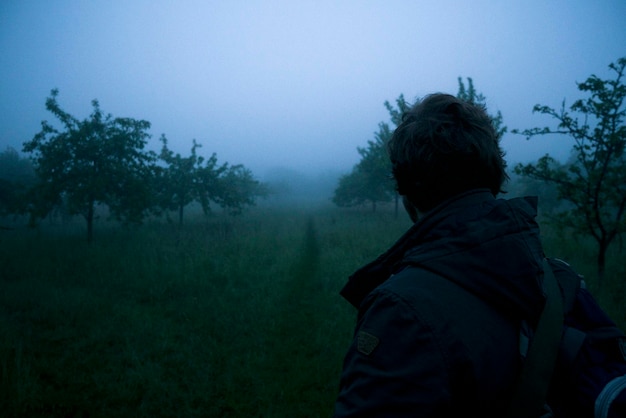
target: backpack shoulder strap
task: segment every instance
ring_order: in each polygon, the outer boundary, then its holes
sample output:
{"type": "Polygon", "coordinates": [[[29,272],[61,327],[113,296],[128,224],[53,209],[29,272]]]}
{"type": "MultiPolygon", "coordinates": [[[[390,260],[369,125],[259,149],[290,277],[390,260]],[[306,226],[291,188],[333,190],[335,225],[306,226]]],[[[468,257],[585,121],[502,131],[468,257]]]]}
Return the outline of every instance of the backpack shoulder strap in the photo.
{"type": "Polygon", "coordinates": [[[548,262],[545,258],[543,264],[544,274],[543,285],[546,296],[546,301],[520,374],[506,417],[511,418],[517,418],[538,417],[542,415],[559,348],[564,317],[563,302],[560,288],[548,262]]]}
{"type": "Polygon", "coordinates": [[[581,276],[572,269],[569,264],[562,260],[554,258],[549,258],[547,261],[562,292],[563,304],[563,310],[565,315],[572,310],[579,290],[581,287],[585,287],[582,276],[581,276]]]}

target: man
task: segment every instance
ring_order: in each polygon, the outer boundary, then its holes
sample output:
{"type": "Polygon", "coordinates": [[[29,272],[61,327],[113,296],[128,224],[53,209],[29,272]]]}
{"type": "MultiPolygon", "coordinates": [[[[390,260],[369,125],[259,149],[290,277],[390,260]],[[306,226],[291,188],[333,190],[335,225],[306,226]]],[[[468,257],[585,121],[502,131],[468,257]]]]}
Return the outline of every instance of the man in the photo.
{"type": "Polygon", "coordinates": [[[434,94],[426,97],[405,114],[388,145],[394,177],[408,213],[415,223],[388,251],[352,275],[340,293],[359,310],[354,338],[345,358],[334,417],[504,417],[521,365],[519,341],[520,327],[524,321],[534,327],[546,302],[541,286],[543,253],[536,221],[536,198],[495,199],[507,177],[503,155],[496,133],[484,108],[445,94],[434,94]]]}

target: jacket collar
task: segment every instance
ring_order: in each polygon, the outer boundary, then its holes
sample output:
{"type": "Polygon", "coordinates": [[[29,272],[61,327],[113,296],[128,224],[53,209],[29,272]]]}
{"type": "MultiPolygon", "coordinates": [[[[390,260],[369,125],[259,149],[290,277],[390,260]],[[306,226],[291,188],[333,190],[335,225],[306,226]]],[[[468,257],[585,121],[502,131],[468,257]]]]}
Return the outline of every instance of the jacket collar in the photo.
{"type": "Polygon", "coordinates": [[[430,233],[440,222],[455,212],[467,207],[495,201],[494,197],[488,189],[476,189],[458,195],[445,201],[428,212],[421,218],[401,237],[386,251],[377,258],[356,271],[349,278],[347,283],[339,293],[357,309],[365,297],[377,287],[383,283],[395,272],[398,265],[403,260],[406,253],[418,244],[426,241],[430,233]]]}

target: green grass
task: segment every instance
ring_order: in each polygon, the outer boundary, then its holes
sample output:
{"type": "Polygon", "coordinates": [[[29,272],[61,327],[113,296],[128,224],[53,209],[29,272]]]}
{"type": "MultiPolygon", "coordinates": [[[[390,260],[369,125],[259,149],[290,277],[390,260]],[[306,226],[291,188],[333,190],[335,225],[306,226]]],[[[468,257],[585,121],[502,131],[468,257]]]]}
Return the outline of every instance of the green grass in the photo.
{"type": "Polygon", "coordinates": [[[166,223],[154,223],[138,228],[99,227],[93,246],[86,246],[83,228],[47,226],[43,231],[4,231],[0,238],[0,333],[0,408],[6,416],[204,416],[242,417],[325,416],[331,415],[342,358],[351,336],[355,311],[336,294],[349,274],[363,262],[389,245],[407,226],[402,220],[380,233],[369,212],[332,210],[309,213],[301,211],[255,212],[236,218],[217,216],[189,221],[182,229],[166,223]]]}
{"type": "MultiPolygon", "coordinates": [[[[135,229],[97,224],[93,246],[86,246],[83,225],[47,225],[40,231],[25,230],[0,231],[0,409],[3,417],[140,417],[144,416],[219,417],[330,417],[336,395],[343,356],[351,338],[356,311],[337,294],[349,274],[387,248],[410,224],[404,213],[396,220],[389,208],[377,212],[328,208],[308,211],[258,209],[237,218],[219,215],[189,219],[182,228],[157,221],[135,229]]],[[[581,265],[576,267],[590,270],[588,256],[578,257],[574,242],[546,234],[549,255],[563,251],[581,265]]],[[[622,292],[603,292],[604,300],[625,324],[624,312],[617,308],[623,301],[623,284],[613,279],[613,288],[622,292]]],[[[609,271],[625,277],[613,253],[609,271]]]]}
{"type": "Polygon", "coordinates": [[[626,300],[626,257],[626,248],[623,242],[624,237],[617,237],[614,243],[608,248],[604,283],[599,287],[597,268],[597,244],[593,238],[556,230],[547,224],[542,224],[542,238],[546,254],[550,257],[557,257],[569,263],[578,273],[583,275],[588,287],[603,308],[618,324],[622,329],[626,331],[626,310],[623,305],[626,300]]]}

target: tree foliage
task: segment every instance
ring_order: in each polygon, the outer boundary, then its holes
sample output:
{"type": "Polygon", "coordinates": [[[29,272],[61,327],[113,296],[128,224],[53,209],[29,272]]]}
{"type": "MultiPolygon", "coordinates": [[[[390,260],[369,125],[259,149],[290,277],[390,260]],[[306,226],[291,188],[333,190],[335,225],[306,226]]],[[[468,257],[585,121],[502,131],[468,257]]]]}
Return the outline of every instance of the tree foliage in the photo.
{"type": "Polygon", "coordinates": [[[204,157],[198,155],[197,149],[201,147],[194,139],[189,157],[182,157],[179,153],[175,153],[168,148],[166,136],[162,136],[160,140],[163,144],[159,158],[165,163],[165,167],[157,170],[157,200],[160,207],[167,210],[178,210],[179,225],[183,223],[184,208],[189,204],[195,201],[200,203],[205,213],[210,212],[210,202],[219,192],[219,178],[227,169],[227,164],[218,165],[216,154],[212,154],[210,158],[205,161],[204,157]]]}
{"type": "Polygon", "coordinates": [[[97,100],[92,101],[92,112],[89,117],[81,121],[62,109],[57,100],[58,90],[54,89],[46,101],[46,107],[60,123],[60,129],[43,120],[41,131],[31,140],[24,143],[24,151],[30,153],[38,179],[34,189],[30,210],[33,217],[43,217],[49,213],[55,204],[64,201],[70,214],[79,214],[85,217],[87,225],[87,238],[90,243],[93,238],[93,223],[96,204],[106,205],[114,217],[122,221],[140,222],[150,205],[151,191],[146,184],[146,178],[150,177],[155,154],[143,151],[150,135],[146,131],[150,128],[150,122],[128,118],[114,118],[109,114],[103,113],[97,100]]]}
{"type": "MultiPolygon", "coordinates": [[[[458,88],[457,97],[467,102],[487,107],[486,98],[482,93],[477,92],[473,84],[473,79],[469,77],[467,79],[467,88],[461,76],[458,79],[458,88]]],[[[503,117],[500,111],[497,111],[495,115],[489,114],[488,115],[496,131],[498,139],[501,139],[508,129],[503,123],[503,117]]]]}
{"type": "Polygon", "coordinates": [[[356,170],[354,169],[349,173],[347,173],[340,176],[337,187],[332,198],[333,203],[340,207],[348,207],[360,205],[366,202],[365,192],[366,186],[366,180],[364,175],[356,170]]]}
{"type": "MultiPolygon", "coordinates": [[[[366,148],[358,147],[357,150],[362,159],[353,168],[351,172],[340,177],[339,182],[332,199],[335,204],[342,207],[355,206],[370,202],[374,210],[377,202],[388,202],[394,197],[398,208],[398,195],[395,189],[395,184],[391,176],[391,163],[388,157],[386,146],[393,133],[388,123],[381,122],[373,140],[369,140],[366,148]]],[[[396,99],[395,106],[388,101],[383,102],[389,113],[391,121],[395,129],[402,121],[403,116],[413,105],[405,99],[403,93],[396,99]]],[[[468,87],[459,76],[459,89],[457,97],[473,103],[485,105],[486,98],[475,90],[472,79],[468,77],[468,87]]],[[[495,116],[489,115],[500,138],[508,129],[503,125],[502,114],[498,111],[495,116]]]]}
{"type": "Polygon", "coordinates": [[[386,151],[386,144],[391,136],[389,125],[381,122],[373,140],[369,140],[366,147],[358,147],[357,150],[362,159],[353,168],[351,172],[340,177],[338,186],[332,199],[335,204],[341,207],[346,207],[360,205],[368,202],[372,204],[372,208],[375,212],[377,203],[390,201],[394,193],[394,185],[390,176],[391,166],[386,151]]]}
{"type": "Polygon", "coordinates": [[[240,164],[229,166],[220,178],[220,192],[217,196],[216,200],[219,205],[227,210],[234,215],[240,214],[246,206],[253,206],[256,202],[256,198],[261,197],[266,197],[269,192],[268,187],[254,178],[252,171],[240,164]]]}
{"type": "Polygon", "coordinates": [[[389,101],[385,101],[384,104],[385,107],[388,111],[392,122],[395,128],[402,122],[403,115],[412,107],[412,104],[406,101],[403,94],[399,94],[401,95],[396,99],[396,107],[393,106],[389,101]]]}
{"type": "Polygon", "coordinates": [[[543,105],[535,105],[532,111],[552,117],[557,123],[556,127],[533,128],[520,132],[528,138],[539,135],[556,134],[568,136],[573,139],[572,164],[562,165],[547,153],[534,164],[518,164],[515,169],[517,173],[536,179],[556,184],[560,198],[571,203],[571,208],[558,214],[555,220],[560,226],[570,228],[576,232],[592,235],[598,246],[598,274],[599,286],[603,281],[607,248],[618,235],[626,231],[625,213],[626,207],[626,158],[624,152],[626,145],[626,128],[624,124],[626,87],[623,82],[626,61],[626,57],[608,65],[615,78],[606,81],[592,74],[586,81],[577,84],[579,90],[588,94],[588,98],[576,100],[567,111],[564,100],[559,110],[543,105]]]}
{"type": "Polygon", "coordinates": [[[202,146],[194,140],[189,156],[184,157],[168,148],[166,136],[161,136],[162,148],[159,158],[165,163],[165,167],[157,168],[156,190],[158,206],[167,210],[178,210],[179,225],[183,223],[184,208],[193,202],[199,203],[205,213],[211,212],[211,202],[229,210],[231,214],[240,214],[244,207],[254,205],[256,198],[266,194],[264,186],[254,178],[252,172],[242,165],[235,165],[231,166],[227,163],[219,164],[215,152],[207,160],[196,152],[202,146]]]}
{"type": "MultiPolygon", "coordinates": [[[[387,202],[397,195],[391,175],[391,164],[387,155],[386,146],[392,135],[392,131],[388,123],[382,122],[378,126],[378,131],[374,133],[374,140],[367,140],[367,147],[357,147],[357,151],[361,157],[360,161],[354,166],[351,172],[340,177],[339,182],[332,199],[335,204],[341,207],[355,206],[367,203],[371,203],[374,212],[378,202],[387,202]]],[[[396,100],[396,108],[386,100],[384,104],[390,115],[392,123],[396,126],[401,122],[402,116],[411,106],[401,94],[396,100]]]]}
{"type": "Polygon", "coordinates": [[[8,147],[4,152],[0,153],[0,215],[17,214],[23,212],[25,209],[27,190],[33,185],[35,178],[34,168],[30,160],[26,158],[21,158],[18,152],[14,148],[8,147]]]}

